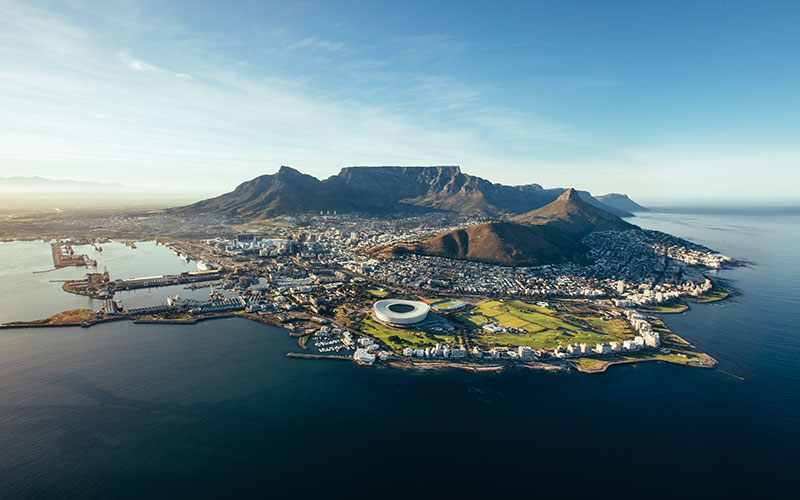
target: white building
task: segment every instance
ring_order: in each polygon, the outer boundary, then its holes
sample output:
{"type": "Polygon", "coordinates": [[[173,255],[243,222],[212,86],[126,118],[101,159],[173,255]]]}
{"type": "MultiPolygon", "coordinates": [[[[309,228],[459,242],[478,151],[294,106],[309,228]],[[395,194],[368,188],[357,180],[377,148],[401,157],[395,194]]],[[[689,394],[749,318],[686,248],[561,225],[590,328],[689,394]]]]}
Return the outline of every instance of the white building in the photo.
{"type": "Polygon", "coordinates": [[[598,343],[595,348],[595,352],[598,354],[606,354],[611,353],[611,349],[610,345],[602,343],[598,343]]]}
{"type": "Polygon", "coordinates": [[[367,351],[368,350],[359,348],[355,352],[353,356],[354,360],[359,363],[364,364],[368,364],[370,365],[374,363],[376,359],[376,355],[367,351]]]}
{"type": "Polygon", "coordinates": [[[425,320],[430,309],[429,305],[418,301],[387,299],[376,302],[373,306],[374,315],[380,322],[392,325],[411,325],[425,320]]]}

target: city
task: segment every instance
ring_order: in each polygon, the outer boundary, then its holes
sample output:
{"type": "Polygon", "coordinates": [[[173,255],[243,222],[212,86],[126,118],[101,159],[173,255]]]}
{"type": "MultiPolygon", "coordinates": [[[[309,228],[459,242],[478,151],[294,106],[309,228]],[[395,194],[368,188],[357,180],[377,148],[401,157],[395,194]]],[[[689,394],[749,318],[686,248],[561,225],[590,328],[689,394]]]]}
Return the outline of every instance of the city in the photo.
{"type": "MultiPolygon", "coordinates": [[[[413,254],[375,258],[375,250],[398,242],[419,240],[443,231],[479,223],[483,219],[431,214],[385,218],[327,212],[278,217],[268,226],[256,226],[237,234],[223,217],[215,221],[224,228],[219,235],[204,239],[156,238],[184,260],[197,262],[197,271],[175,275],[109,280],[108,271],[89,273],[84,280],[63,282],[64,291],[104,299],[103,308],[91,317],[77,315],[83,325],[127,317],[139,323],[180,323],[237,315],[287,328],[306,352],[292,355],[319,359],[332,350],[331,359],[351,359],[361,364],[383,362],[402,367],[459,366],[470,370],[524,363],[534,366],[571,360],[577,368],[593,365],[579,358],[619,358],[627,363],[635,353],[689,365],[714,366],[713,357],[682,350],[674,341],[662,347],[661,334],[673,337],[653,313],[685,311],[685,299],[722,298],[727,294],[706,275],[711,271],[738,264],[728,257],[662,232],[641,230],[593,232],[584,238],[589,261],[516,267],[413,254]],[[417,299],[429,304],[451,299],[462,305],[453,311],[435,307],[427,319],[409,327],[377,321],[372,310],[374,301],[384,297],[417,299]],[[115,292],[177,285],[194,290],[207,287],[211,293],[209,300],[183,299],[178,295],[164,298],[162,303],[126,309],[113,299],[115,292]],[[486,304],[517,304],[498,321],[486,304]],[[541,315],[539,323],[519,319],[531,314],[541,315]],[[584,342],[573,341],[576,334],[585,336],[584,342]]],[[[88,243],[110,241],[96,235],[60,240],[65,248],[88,243]]]]}

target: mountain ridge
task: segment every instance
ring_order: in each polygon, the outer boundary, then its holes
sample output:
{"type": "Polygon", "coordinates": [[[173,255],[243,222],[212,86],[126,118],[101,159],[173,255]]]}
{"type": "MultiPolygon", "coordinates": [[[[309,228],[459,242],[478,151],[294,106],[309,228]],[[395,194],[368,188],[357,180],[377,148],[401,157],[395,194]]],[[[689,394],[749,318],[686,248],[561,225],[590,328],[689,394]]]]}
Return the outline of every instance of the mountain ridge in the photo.
{"type": "MultiPolygon", "coordinates": [[[[343,167],[339,173],[322,180],[287,166],[281,166],[277,173],[263,175],[242,183],[231,192],[171,210],[181,213],[212,212],[254,218],[266,218],[279,215],[325,211],[374,213],[401,212],[444,212],[486,216],[514,215],[540,208],[556,199],[565,190],[561,188],[544,188],[538,184],[511,186],[491,182],[483,178],[463,173],[459,166],[411,166],[343,167]]],[[[580,196],[593,205],[622,216],[633,214],[606,206],[586,192],[581,192],[580,196]]]]}
{"type": "Polygon", "coordinates": [[[640,205],[629,198],[627,194],[617,193],[610,193],[608,194],[595,197],[597,199],[602,203],[617,209],[632,213],[645,211],[649,211],[649,209],[640,205]]]}
{"type": "Polygon", "coordinates": [[[384,257],[406,254],[416,254],[505,265],[520,266],[570,262],[584,262],[586,248],[580,240],[593,231],[621,231],[638,228],[615,215],[589,204],[581,198],[576,190],[569,188],[555,200],[544,207],[505,220],[489,222],[444,232],[418,242],[400,243],[371,250],[374,255],[384,257]]]}

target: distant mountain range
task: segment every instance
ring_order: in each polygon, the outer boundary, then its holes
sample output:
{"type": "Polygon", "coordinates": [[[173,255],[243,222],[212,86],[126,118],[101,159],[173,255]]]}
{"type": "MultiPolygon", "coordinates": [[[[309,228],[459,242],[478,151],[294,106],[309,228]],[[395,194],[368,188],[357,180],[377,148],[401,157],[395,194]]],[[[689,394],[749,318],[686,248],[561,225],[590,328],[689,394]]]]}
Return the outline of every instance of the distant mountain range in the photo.
{"type": "Polygon", "coordinates": [[[608,206],[610,206],[619,210],[625,211],[633,213],[635,212],[648,211],[648,209],[638,204],[629,198],[626,194],[612,193],[596,197],[599,201],[608,206]]]}
{"type": "Polygon", "coordinates": [[[374,255],[382,257],[406,254],[414,254],[434,256],[504,265],[536,265],[565,262],[583,262],[586,249],[580,240],[593,231],[621,231],[638,228],[615,215],[588,203],[573,189],[568,189],[549,205],[503,221],[495,221],[446,232],[418,242],[397,244],[371,250],[374,255]]]}
{"type": "Polygon", "coordinates": [[[104,183],[88,181],[79,181],[66,179],[60,180],[40,177],[36,176],[28,177],[17,176],[15,177],[0,177],[0,192],[29,192],[42,193],[46,192],[59,193],[84,193],[107,192],[133,192],[138,189],[117,182],[109,183],[104,183]]]}
{"type": "MultiPolygon", "coordinates": [[[[377,214],[438,211],[471,215],[494,216],[521,214],[544,206],[558,198],[565,190],[561,188],[545,189],[537,184],[510,186],[493,183],[482,178],[462,173],[458,166],[406,167],[402,166],[344,167],[339,174],[321,180],[283,165],[276,174],[263,175],[239,185],[234,191],[173,210],[179,213],[216,213],[253,218],[267,218],[279,215],[325,211],[354,212],[377,214]]],[[[609,198],[613,204],[605,204],[587,192],[579,192],[581,200],[618,216],[632,216],[631,212],[615,207],[618,198],[609,198]]]]}

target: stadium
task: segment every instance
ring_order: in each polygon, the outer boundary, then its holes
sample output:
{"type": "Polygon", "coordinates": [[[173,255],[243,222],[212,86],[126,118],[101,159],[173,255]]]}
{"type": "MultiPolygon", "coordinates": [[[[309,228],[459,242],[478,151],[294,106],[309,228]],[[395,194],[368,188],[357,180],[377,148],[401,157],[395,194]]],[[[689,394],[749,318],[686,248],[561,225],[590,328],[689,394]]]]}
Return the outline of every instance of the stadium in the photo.
{"type": "Polygon", "coordinates": [[[394,326],[405,326],[415,324],[425,320],[430,309],[428,305],[422,302],[416,301],[392,299],[385,299],[377,302],[373,305],[374,315],[377,320],[383,323],[394,326]]]}
{"type": "Polygon", "coordinates": [[[431,307],[435,312],[449,314],[460,310],[464,308],[468,305],[466,302],[455,300],[444,300],[431,304],[431,307]]]}

